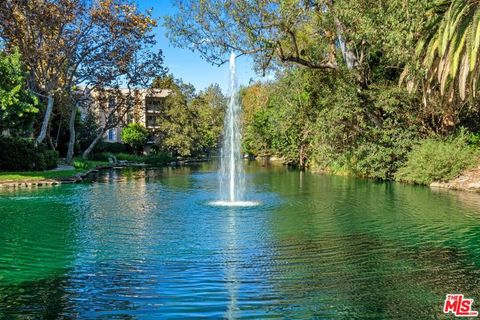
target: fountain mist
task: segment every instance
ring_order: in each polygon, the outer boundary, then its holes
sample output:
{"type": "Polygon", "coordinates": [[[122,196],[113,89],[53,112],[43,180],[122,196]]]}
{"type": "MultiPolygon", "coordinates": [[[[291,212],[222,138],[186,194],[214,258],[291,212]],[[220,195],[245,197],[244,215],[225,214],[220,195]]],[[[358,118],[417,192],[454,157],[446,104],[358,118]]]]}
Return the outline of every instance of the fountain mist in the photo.
{"type": "Polygon", "coordinates": [[[241,140],[240,115],[241,109],[239,99],[236,72],[235,54],[232,52],[230,58],[230,77],[229,88],[230,98],[224,124],[224,137],[223,146],[221,152],[221,165],[219,173],[220,187],[220,197],[222,201],[235,202],[243,200],[244,192],[244,176],[242,164],[242,157],[240,148],[241,140]]]}

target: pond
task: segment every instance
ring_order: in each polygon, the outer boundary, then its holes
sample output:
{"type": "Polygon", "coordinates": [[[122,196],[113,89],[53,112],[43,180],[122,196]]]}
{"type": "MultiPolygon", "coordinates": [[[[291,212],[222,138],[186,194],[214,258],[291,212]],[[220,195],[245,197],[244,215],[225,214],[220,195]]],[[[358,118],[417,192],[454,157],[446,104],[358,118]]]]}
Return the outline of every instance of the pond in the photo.
{"type": "Polygon", "coordinates": [[[216,207],[209,203],[217,198],[217,167],[213,162],[177,168],[112,170],[101,173],[88,183],[0,192],[0,318],[71,319],[147,319],[208,317],[213,318],[288,318],[293,319],[328,318],[430,318],[441,315],[446,293],[462,293],[471,298],[480,299],[480,196],[470,193],[437,191],[422,187],[322,175],[286,169],[280,166],[262,167],[254,163],[245,164],[248,199],[261,202],[257,207],[216,207]]]}

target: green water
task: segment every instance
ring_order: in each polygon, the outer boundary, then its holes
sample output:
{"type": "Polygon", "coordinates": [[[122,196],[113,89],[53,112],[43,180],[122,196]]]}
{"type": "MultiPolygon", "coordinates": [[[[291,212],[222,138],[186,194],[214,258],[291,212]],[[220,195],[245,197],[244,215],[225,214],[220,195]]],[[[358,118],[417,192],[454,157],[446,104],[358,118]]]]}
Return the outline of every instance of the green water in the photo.
{"type": "Polygon", "coordinates": [[[0,193],[0,319],[160,319],[204,317],[213,318],[366,319],[400,318],[411,319],[440,318],[446,293],[462,293],[478,302],[480,297],[480,195],[457,192],[433,191],[429,188],[319,175],[276,167],[261,167],[246,163],[248,198],[261,203],[258,207],[238,208],[215,207],[208,203],[217,199],[217,177],[215,164],[177,168],[106,171],[87,183],[0,193]]]}

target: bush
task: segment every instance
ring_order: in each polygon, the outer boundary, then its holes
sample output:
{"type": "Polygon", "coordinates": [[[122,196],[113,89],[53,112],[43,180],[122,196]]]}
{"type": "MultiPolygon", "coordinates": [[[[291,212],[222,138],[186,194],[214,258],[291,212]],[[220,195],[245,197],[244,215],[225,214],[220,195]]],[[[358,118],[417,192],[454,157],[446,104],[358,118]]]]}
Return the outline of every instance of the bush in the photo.
{"type": "Polygon", "coordinates": [[[0,159],[0,171],[41,171],[56,168],[58,161],[58,154],[55,150],[50,150],[43,146],[35,146],[33,141],[19,138],[0,136],[0,148],[1,152],[0,159]]]}
{"type": "Polygon", "coordinates": [[[112,142],[105,142],[104,141],[97,143],[97,144],[94,149],[94,153],[131,153],[132,150],[126,145],[122,143],[112,142]]]}
{"type": "Polygon", "coordinates": [[[89,165],[85,160],[81,159],[77,159],[73,161],[73,166],[77,169],[89,169],[89,165]]]}
{"type": "Polygon", "coordinates": [[[355,175],[365,177],[384,180],[392,180],[397,171],[405,162],[408,155],[418,138],[417,132],[413,129],[397,128],[385,125],[382,129],[370,129],[370,134],[357,148],[352,151],[353,157],[355,161],[353,170],[355,175]]]}
{"type": "Polygon", "coordinates": [[[142,163],[144,162],[146,157],[138,155],[123,153],[113,155],[118,159],[116,160],[121,160],[130,162],[135,163],[142,163]]]}
{"type": "Polygon", "coordinates": [[[144,162],[145,163],[154,166],[163,166],[167,164],[172,161],[172,158],[166,153],[158,152],[160,153],[158,153],[151,155],[145,157],[144,162]]]}
{"type": "Polygon", "coordinates": [[[103,152],[99,153],[93,153],[89,158],[90,160],[97,161],[103,161],[108,162],[109,160],[109,156],[110,158],[112,154],[107,152],[103,152]]]}
{"type": "Polygon", "coordinates": [[[137,154],[141,152],[144,146],[147,141],[149,134],[148,130],[142,125],[138,123],[130,123],[127,127],[122,130],[122,141],[129,145],[137,154]]]}
{"type": "Polygon", "coordinates": [[[457,136],[444,140],[431,138],[423,141],[409,153],[406,164],[400,168],[396,175],[396,180],[419,184],[429,184],[435,181],[448,181],[458,176],[464,170],[476,164],[478,160],[478,153],[475,149],[468,145],[468,135],[462,130],[457,136]]]}
{"type": "Polygon", "coordinates": [[[58,164],[58,160],[59,156],[58,152],[54,150],[44,150],[42,154],[43,154],[45,163],[45,166],[47,170],[56,168],[58,164]]]}

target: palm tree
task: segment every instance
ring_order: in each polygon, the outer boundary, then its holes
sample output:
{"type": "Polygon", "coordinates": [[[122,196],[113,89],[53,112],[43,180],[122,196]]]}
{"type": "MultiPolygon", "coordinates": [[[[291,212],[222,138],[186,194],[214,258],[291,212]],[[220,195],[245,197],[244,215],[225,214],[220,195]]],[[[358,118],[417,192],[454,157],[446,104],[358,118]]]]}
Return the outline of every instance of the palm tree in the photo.
{"type": "Polygon", "coordinates": [[[476,97],[477,83],[480,73],[480,57],[479,53],[480,43],[480,0],[441,0],[434,4],[437,12],[444,10],[444,14],[439,16],[438,20],[432,22],[432,32],[418,43],[417,52],[421,58],[422,65],[427,72],[425,76],[427,92],[438,86],[442,96],[446,95],[451,102],[457,92],[462,101],[467,97],[476,97]]]}

